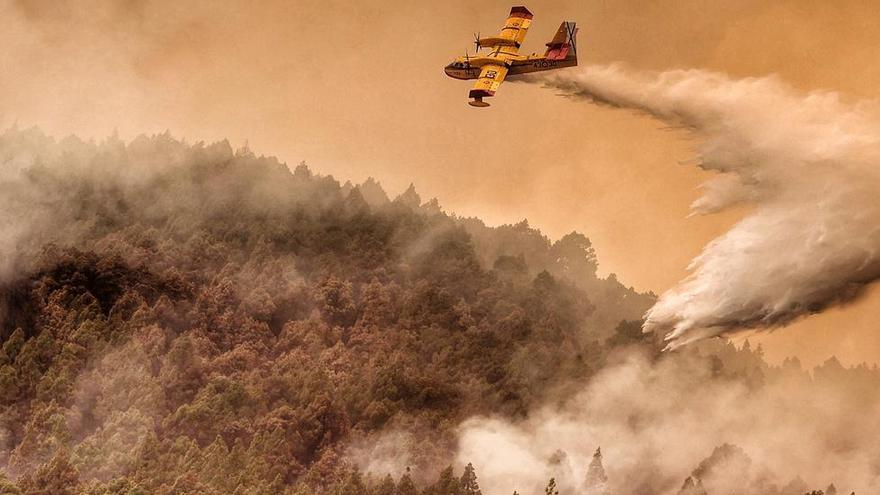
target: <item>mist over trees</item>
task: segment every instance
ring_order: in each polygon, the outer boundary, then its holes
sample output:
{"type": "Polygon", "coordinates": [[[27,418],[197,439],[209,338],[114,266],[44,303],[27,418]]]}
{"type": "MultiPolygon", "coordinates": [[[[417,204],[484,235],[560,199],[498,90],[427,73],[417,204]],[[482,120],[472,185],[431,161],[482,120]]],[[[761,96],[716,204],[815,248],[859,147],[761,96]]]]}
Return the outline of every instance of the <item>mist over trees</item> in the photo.
{"type": "MultiPolygon", "coordinates": [[[[662,355],[656,336],[641,333],[641,317],[655,299],[597,274],[598,261],[588,237],[574,232],[554,242],[526,222],[496,227],[442,212],[438,200],[423,201],[413,186],[392,200],[375,180],[356,185],[313,173],[304,163],[294,168],[224,142],[187,144],[164,134],[125,143],[114,137],[97,144],[71,137],[57,142],[36,130],[11,129],[0,135],[0,254],[0,493],[177,494],[465,494],[527,492],[525,487],[487,485],[479,464],[458,461],[460,425],[471,417],[491,417],[513,422],[528,420],[536,409],[566,402],[622,352],[636,352],[650,363],[688,358],[712,379],[759,389],[779,375],[813,384],[845,382],[858,389],[878,379],[876,368],[846,368],[830,362],[810,374],[793,361],[775,369],[764,362],[760,352],[714,341],[696,350],[662,355]]],[[[718,450],[692,471],[659,476],[688,495],[707,493],[728,473],[755,468],[745,452],[720,440],[718,450]]],[[[614,481],[615,464],[596,449],[592,461],[577,467],[578,486],[570,488],[559,474],[548,491],[609,495],[623,480],[614,481]]],[[[863,397],[866,406],[876,403],[876,390],[863,397]]],[[[570,463],[564,451],[555,466],[570,463]]]]}

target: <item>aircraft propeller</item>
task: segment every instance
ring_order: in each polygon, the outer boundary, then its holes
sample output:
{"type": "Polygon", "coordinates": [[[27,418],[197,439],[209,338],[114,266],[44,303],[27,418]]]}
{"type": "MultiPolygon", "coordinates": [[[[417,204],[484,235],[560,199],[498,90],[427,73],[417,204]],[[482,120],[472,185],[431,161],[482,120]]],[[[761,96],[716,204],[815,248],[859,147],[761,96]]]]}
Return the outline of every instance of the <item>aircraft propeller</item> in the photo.
{"type": "Polygon", "coordinates": [[[480,42],[480,33],[478,32],[474,34],[474,44],[477,52],[481,50],[482,46],[480,42]]]}

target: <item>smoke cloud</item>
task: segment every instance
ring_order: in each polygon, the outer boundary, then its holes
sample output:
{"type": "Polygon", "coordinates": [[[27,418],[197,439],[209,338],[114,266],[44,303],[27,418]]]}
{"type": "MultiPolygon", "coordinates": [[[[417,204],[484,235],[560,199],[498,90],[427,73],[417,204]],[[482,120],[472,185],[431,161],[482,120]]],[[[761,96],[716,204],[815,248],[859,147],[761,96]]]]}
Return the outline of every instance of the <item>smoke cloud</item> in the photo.
{"type": "MultiPolygon", "coordinates": [[[[823,488],[833,482],[847,493],[877,493],[878,447],[867,432],[877,430],[877,393],[869,391],[873,373],[863,369],[844,370],[834,359],[808,373],[794,360],[780,368],[768,368],[745,381],[718,377],[706,361],[697,359],[690,349],[654,363],[633,351],[619,354],[580,391],[562,404],[550,403],[516,423],[499,417],[474,417],[460,425],[458,463],[474,462],[488,495],[518,493],[540,493],[550,477],[555,477],[561,493],[592,493],[584,483],[592,454],[600,446],[611,494],[677,494],[687,476],[695,476],[710,494],[742,493],[754,495],[804,495],[803,484],[823,488]]],[[[748,351],[728,361],[729,366],[751,369],[748,351]]]]}
{"type": "Polygon", "coordinates": [[[701,70],[677,70],[658,73],[632,71],[619,65],[587,67],[578,71],[562,71],[530,80],[561,91],[564,95],[645,113],[688,132],[698,139],[697,150],[700,167],[721,174],[704,184],[702,196],[691,205],[695,214],[708,214],[744,203],[749,212],[727,232],[709,243],[690,265],[691,275],[663,294],[647,314],[644,330],[665,332],[671,349],[702,338],[750,329],[771,329],[831,306],[847,303],[858,297],[868,284],[880,277],[880,149],[880,115],[874,102],[848,102],[835,92],[800,93],[776,77],[732,79],[725,75],[701,70]]]}

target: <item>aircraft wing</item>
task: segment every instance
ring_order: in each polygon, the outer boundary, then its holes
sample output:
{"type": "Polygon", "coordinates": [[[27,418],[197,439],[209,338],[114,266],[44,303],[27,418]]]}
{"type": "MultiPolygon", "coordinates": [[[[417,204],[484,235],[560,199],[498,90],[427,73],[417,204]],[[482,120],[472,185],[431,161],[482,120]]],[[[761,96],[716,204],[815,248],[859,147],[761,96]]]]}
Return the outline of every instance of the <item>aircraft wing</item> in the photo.
{"type": "Polygon", "coordinates": [[[524,6],[516,6],[511,8],[510,13],[500,34],[500,38],[508,39],[514,42],[517,48],[524,40],[531,23],[533,16],[531,12],[524,6]]]}
{"type": "Polygon", "coordinates": [[[491,62],[481,65],[481,71],[477,80],[469,95],[472,100],[468,103],[473,106],[484,107],[489,105],[482,98],[493,96],[507,75],[510,61],[516,57],[520,46],[525,38],[533,16],[531,12],[524,6],[514,6],[511,10],[503,28],[497,37],[478,39],[478,47],[492,47],[493,52],[487,57],[491,62]]]}
{"type": "Polygon", "coordinates": [[[503,65],[488,64],[482,66],[480,75],[469,95],[474,100],[468,103],[474,106],[489,106],[481,100],[484,97],[490,97],[494,95],[508,73],[508,68],[503,65]]]}
{"type": "Polygon", "coordinates": [[[510,13],[499,35],[494,37],[482,38],[478,40],[478,45],[496,50],[502,47],[511,47],[514,54],[524,40],[531,23],[533,16],[531,12],[524,6],[516,6],[511,8],[510,13]]]}

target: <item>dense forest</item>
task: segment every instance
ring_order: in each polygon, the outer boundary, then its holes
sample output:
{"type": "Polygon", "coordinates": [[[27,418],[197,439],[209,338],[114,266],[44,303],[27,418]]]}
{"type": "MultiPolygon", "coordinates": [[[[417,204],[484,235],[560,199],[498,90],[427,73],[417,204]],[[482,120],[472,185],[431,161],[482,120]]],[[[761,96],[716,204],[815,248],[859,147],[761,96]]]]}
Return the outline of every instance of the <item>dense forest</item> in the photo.
{"type": "MultiPolygon", "coordinates": [[[[115,137],[96,144],[71,137],[57,142],[36,130],[10,130],[0,136],[0,250],[0,494],[420,494],[531,493],[531,487],[481,485],[481,466],[457,458],[458,426],[470,417],[491,416],[514,422],[526,419],[537,409],[563,403],[624,350],[640,353],[650,363],[688,359],[712,378],[757,390],[780,375],[816,384],[831,375],[860,389],[879,378],[875,367],[846,368],[833,361],[809,373],[793,360],[780,367],[767,366],[758,350],[717,341],[675,353],[663,353],[659,337],[642,333],[640,318],[656,297],[627,288],[614,276],[598,277],[596,256],[588,237],[574,232],[554,242],[526,222],[496,227],[443,212],[437,200],[423,201],[412,186],[392,200],[374,179],[355,185],[232,147],[227,142],[186,144],[165,134],[123,142],[115,137]],[[367,448],[390,431],[409,431],[406,464],[376,470],[367,448]]],[[[754,464],[744,450],[721,440],[690,473],[669,473],[681,495],[709,495],[719,467],[754,464]]],[[[613,481],[614,462],[591,444],[592,460],[582,467],[581,486],[572,488],[546,477],[544,492],[607,494],[627,480],[613,481]]],[[[761,478],[760,494],[815,494],[800,478],[785,484],[761,478]]],[[[630,493],[665,493],[666,488],[640,486],[630,493]]]]}

